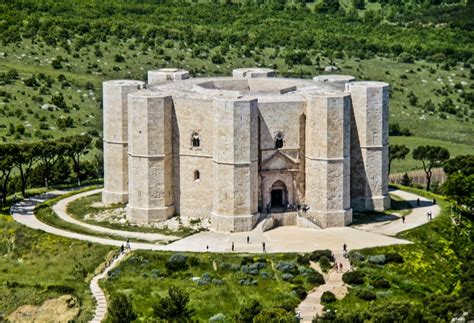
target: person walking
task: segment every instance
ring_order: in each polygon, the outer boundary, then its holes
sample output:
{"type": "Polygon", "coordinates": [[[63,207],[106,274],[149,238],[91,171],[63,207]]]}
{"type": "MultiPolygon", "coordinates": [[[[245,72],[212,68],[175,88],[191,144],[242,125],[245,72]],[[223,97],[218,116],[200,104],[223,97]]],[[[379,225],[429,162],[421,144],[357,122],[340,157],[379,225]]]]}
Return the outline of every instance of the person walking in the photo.
{"type": "Polygon", "coordinates": [[[124,245],[122,244],[120,248],[121,253],[125,252],[124,251],[124,245]]]}
{"type": "Polygon", "coordinates": [[[420,206],[420,200],[421,199],[417,198],[417,206],[420,206]]]}
{"type": "Polygon", "coordinates": [[[427,220],[429,220],[430,215],[429,214],[429,210],[426,215],[427,216],[427,220]]]}
{"type": "Polygon", "coordinates": [[[402,223],[405,223],[405,215],[402,215],[402,223]]]}
{"type": "Polygon", "coordinates": [[[247,244],[251,243],[250,242],[250,238],[251,237],[247,236],[247,244]]]}
{"type": "Polygon", "coordinates": [[[234,242],[232,242],[232,248],[231,246],[233,252],[234,250],[234,242]]]}
{"type": "Polygon", "coordinates": [[[266,246],[265,242],[262,242],[262,247],[264,254],[266,251],[266,246]]]}
{"type": "Polygon", "coordinates": [[[343,272],[343,267],[342,263],[339,264],[340,270],[340,272],[343,272]]]}
{"type": "Polygon", "coordinates": [[[345,242],[343,245],[343,251],[346,252],[347,252],[347,246],[345,242]]]}
{"type": "Polygon", "coordinates": [[[431,210],[427,213],[429,213],[429,220],[432,220],[432,211],[431,210]]]}
{"type": "Polygon", "coordinates": [[[433,198],[433,205],[436,205],[436,198],[433,198]]]}
{"type": "Polygon", "coordinates": [[[127,239],[125,248],[128,250],[131,250],[130,242],[128,238],[127,239]]]}
{"type": "Polygon", "coordinates": [[[209,250],[209,246],[207,244],[206,249],[207,253],[209,250]]]}

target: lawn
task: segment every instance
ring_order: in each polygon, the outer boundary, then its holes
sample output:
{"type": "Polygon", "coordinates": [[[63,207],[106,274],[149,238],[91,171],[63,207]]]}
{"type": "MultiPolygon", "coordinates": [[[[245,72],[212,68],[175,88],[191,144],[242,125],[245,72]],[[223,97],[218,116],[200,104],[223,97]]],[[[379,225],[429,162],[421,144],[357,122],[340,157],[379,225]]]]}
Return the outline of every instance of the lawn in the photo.
{"type": "Polygon", "coordinates": [[[74,294],[80,302],[81,310],[77,322],[88,321],[92,316],[94,302],[90,293],[88,284],[96,269],[104,261],[112,249],[108,247],[55,236],[27,228],[15,222],[10,216],[0,215],[0,311],[6,316],[18,307],[27,304],[38,305],[48,299],[58,297],[65,294],[74,294]]]}
{"type": "Polygon", "coordinates": [[[295,261],[295,255],[289,254],[256,255],[250,256],[239,254],[215,254],[211,253],[195,254],[183,254],[187,259],[188,268],[180,271],[168,271],[165,266],[173,254],[161,252],[134,251],[132,256],[111,272],[108,280],[103,281],[102,285],[110,296],[116,293],[126,293],[132,300],[134,309],[139,316],[139,321],[150,321],[152,316],[152,307],[159,297],[166,296],[169,286],[176,286],[185,290],[190,296],[190,307],[195,310],[195,319],[202,322],[219,313],[223,313],[229,321],[235,321],[240,310],[249,300],[256,299],[266,308],[283,308],[291,312],[301,302],[296,292],[292,290],[298,287],[307,291],[314,285],[308,282],[306,276],[313,271],[306,265],[298,265],[295,261]],[[281,262],[289,262],[295,265],[296,271],[288,280],[283,280],[286,276],[280,270],[276,269],[281,262]],[[242,272],[248,264],[252,265],[258,262],[262,264],[262,268],[250,274],[242,272]],[[192,277],[200,277],[202,280],[192,281],[192,277]]]}

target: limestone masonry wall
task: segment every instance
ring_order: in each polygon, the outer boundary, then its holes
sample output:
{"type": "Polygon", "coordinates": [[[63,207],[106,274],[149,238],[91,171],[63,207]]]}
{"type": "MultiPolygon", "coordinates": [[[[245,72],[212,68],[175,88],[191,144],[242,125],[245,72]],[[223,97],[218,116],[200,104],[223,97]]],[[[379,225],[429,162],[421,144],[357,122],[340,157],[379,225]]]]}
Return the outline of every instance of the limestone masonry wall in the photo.
{"type": "Polygon", "coordinates": [[[298,205],[310,209],[299,214],[322,228],[349,225],[352,221],[352,210],[383,210],[389,207],[388,184],[388,83],[355,81],[352,76],[336,75],[317,76],[312,80],[278,78],[271,69],[246,68],[234,70],[233,77],[209,78],[190,78],[187,71],[176,69],[149,70],[147,90],[144,82],[129,80],[104,82],[104,203],[127,202],[127,218],[131,223],[146,224],[163,221],[176,214],[191,217],[210,218],[214,231],[250,231],[266,213],[283,212],[298,205]]]}

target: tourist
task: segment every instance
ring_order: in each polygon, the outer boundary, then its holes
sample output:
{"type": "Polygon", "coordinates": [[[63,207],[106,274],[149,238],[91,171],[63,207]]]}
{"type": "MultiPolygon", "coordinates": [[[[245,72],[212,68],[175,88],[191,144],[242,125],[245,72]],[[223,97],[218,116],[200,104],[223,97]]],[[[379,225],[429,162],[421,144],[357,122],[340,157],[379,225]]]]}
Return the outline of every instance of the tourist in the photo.
{"type": "Polygon", "coordinates": [[[427,216],[427,220],[431,219],[430,218],[429,210],[426,215],[427,216]]]}
{"type": "Polygon", "coordinates": [[[433,198],[433,205],[436,205],[436,200],[437,199],[433,198]]]}
{"type": "Polygon", "coordinates": [[[402,215],[402,223],[405,223],[405,215],[402,215]]]}
{"type": "Polygon", "coordinates": [[[262,242],[262,247],[264,254],[266,251],[266,246],[265,242],[262,242]]]}
{"type": "Polygon", "coordinates": [[[428,212],[429,216],[429,220],[432,220],[432,211],[431,210],[428,212]]]}
{"type": "Polygon", "coordinates": [[[126,247],[124,247],[128,250],[131,250],[130,242],[128,238],[126,242],[126,247]]]}
{"type": "Polygon", "coordinates": [[[250,242],[250,238],[251,237],[247,236],[247,244],[251,243],[250,242]]]}
{"type": "Polygon", "coordinates": [[[420,200],[421,199],[417,198],[417,206],[420,206],[420,200]]]}
{"type": "Polygon", "coordinates": [[[234,242],[232,242],[232,248],[231,246],[233,252],[234,250],[234,242]]]}
{"type": "Polygon", "coordinates": [[[207,253],[209,250],[209,246],[207,244],[206,249],[207,253]]]}
{"type": "Polygon", "coordinates": [[[121,253],[125,252],[124,251],[124,245],[122,244],[120,248],[121,253]]]}
{"type": "Polygon", "coordinates": [[[343,251],[346,252],[347,252],[347,246],[344,242],[343,247],[343,251]]]}
{"type": "Polygon", "coordinates": [[[341,262],[339,265],[340,272],[343,272],[343,266],[341,262]]]}

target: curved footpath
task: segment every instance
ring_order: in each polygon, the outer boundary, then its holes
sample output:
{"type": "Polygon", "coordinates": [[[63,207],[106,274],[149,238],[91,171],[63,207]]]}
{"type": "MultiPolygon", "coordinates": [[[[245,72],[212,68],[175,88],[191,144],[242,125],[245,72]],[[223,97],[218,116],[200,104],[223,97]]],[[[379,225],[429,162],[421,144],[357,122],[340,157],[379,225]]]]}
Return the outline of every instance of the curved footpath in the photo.
{"type": "Polygon", "coordinates": [[[100,233],[115,235],[119,237],[130,238],[152,241],[168,241],[177,240],[180,238],[177,236],[167,235],[156,233],[150,233],[131,231],[118,230],[96,225],[94,225],[77,220],[70,216],[67,212],[67,207],[69,203],[76,200],[81,198],[99,193],[103,190],[101,189],[97,189],[85,192],[84,192],[65,198],[61,200],[53,206],[53,210],[58,216],[60,218],[65,221],[85,228],[92,231],[100,233]]]}
{"type": "MultiPolygon", "coordinates": [[[[206,252],[208,247],[210,252],[232,252],[231,247],[233,243],[237,252],[261,253],[263,241],[266,245],[266,252],[309,252],[314,250],[329,249],[333,251],[336,257],[336,262],[343,264],[344,270],[339,273],[332,269],[326,277],[326,283],[312,290],[298,307],[303,322],[311,322],[312,318],[322,313],[323,307],[320,302],[320,298],[323,292],[327,290],[333,291],[341,299],[348,288],[342,281],[342,272],[349,270],[349,263],[341,254],[342,245],[346,244],[351,249],[357,249],[398,244],[409,244],[409,241],[392,237],[398,233],[428,223],[427,212],[431,210],[433,218],[439,215],[440,209],[439,205],[433,205],[430,200],[417,195],[399,190],[395,190],[391,192],[411,203],[413,207],[411,214],[407,215],[405,223],[395,214],[390,220],[346,227],[317,230],[294,227],[281,227],[265,232],[261,232],[259,227],[250,232],[225,233],[215,232],[201,232],[166,245],[134,242],[130,244],[132,249],[172,251],[206,252]],[[422,202],[417,207],[417,198],[422,202]],[[247,244],[247,237],[251,239],[247,244]]],[[[33,211],[37,204],[64,194],[71,191],[53,191],[26,199],[15,204],[12,208],[12,216],[14,220],[26,226],[60,236],[102,244],[120,247],[124,244],[123,240],[102,238],[73,232],[53,227],[38,220],[35,216],[33,211]]],[[[178,238],[159,234],[121,231],[88,224],[75,220],[66,213],[67,204],[81,197],[97,193],[101,190],[94,190],[69,197],[57,203],[53,208],[59,217],[63,220],[89,229],[98,232],[136,238],[143,240],[155,240],[168,241],[178,238]]],[[[107,272],[120,262],[126,254],[122,254],[111,263],[104,272],[94,277],[90,283],[91,290],[97,302],[97,306],[93,322],[100,322],[105,315],[107,305],[104,293],[98,285],[98,281],[106,276],[107,272]]]]}

